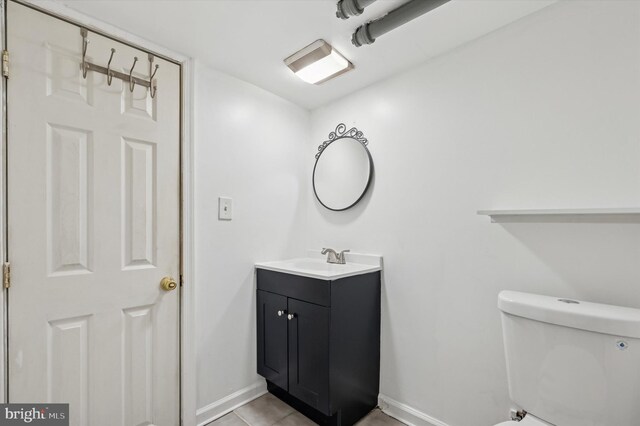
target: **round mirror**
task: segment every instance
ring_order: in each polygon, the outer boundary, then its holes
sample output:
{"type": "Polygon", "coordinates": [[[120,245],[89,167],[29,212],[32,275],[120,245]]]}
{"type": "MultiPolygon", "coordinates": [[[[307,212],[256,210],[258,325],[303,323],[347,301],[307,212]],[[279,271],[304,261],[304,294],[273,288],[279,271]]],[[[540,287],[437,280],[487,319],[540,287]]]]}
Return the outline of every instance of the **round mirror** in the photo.
{"type": "Polygon", "coordinates": [[[373,162],[367,146],[368,142],[360,131],[354,128],[347,130],[345,124],[340,124],[335,131],[329,134],[329,139],[319,146],[313,173],[313,186],[316,197],[321,204],[328,209],[336,211],[345,210],[355,205],[365,194],[369,186],[373,170],[373,162]]]}

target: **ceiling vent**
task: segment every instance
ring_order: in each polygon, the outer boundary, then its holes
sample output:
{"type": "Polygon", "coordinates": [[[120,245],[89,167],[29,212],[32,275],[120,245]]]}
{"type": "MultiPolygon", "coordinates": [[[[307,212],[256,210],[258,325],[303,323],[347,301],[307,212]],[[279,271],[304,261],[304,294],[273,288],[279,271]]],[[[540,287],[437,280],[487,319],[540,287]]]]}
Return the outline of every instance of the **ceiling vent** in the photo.
{"type": "Polygon", "coordinates": [[[324,40],[317,40],[284,60],[285,64],[301,79],[306,82],[312,84],[320,84],[326,81],[344,73],[354,68],[353,64],[324,40]]]}

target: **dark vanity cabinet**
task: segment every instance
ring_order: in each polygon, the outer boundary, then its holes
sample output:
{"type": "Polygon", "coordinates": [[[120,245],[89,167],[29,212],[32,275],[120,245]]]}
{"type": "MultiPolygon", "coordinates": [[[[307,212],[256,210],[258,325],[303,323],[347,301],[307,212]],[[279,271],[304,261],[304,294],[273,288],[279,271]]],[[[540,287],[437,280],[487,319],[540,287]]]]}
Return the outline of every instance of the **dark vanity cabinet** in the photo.
{"type": "Polygon", "coordinates": [[[269,391],[318,423],[329,425],[352,425],[376,406],[379,386],[380,332],[380,271],[328,281],[261,269],[257,269],[257,370],[267,381],[269,391]]]}

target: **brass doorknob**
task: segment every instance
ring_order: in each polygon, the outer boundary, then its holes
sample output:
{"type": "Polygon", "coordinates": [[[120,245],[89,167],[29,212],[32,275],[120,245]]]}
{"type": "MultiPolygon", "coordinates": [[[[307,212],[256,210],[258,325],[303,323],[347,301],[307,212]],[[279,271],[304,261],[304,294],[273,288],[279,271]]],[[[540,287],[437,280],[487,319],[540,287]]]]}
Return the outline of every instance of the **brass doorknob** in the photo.
{"type": "Polygon", "coordinates": [[[161,280],[160,284],[161,288],[166,291],[171,291],[176,289],[177,287],[177,282],[171,277],[165,277],[161,280]]]}

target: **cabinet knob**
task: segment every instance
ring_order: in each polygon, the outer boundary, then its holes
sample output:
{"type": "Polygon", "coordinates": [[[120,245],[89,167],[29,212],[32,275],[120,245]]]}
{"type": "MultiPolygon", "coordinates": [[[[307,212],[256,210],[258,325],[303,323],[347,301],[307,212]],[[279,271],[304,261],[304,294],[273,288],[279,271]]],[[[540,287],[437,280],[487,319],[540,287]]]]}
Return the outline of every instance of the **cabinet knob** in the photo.
{"type": "Polygon", "coordinates": [[[295,318],[297,316],[294,314],[288,314],[287,317],[289,321],[295,318]]]}
{"type": "Polygon", "coordinates": [[[277,313],[278,316],[280,317],[284,315],[285,313],[285,311],[283,310],[278,310],[277,313]]]}

